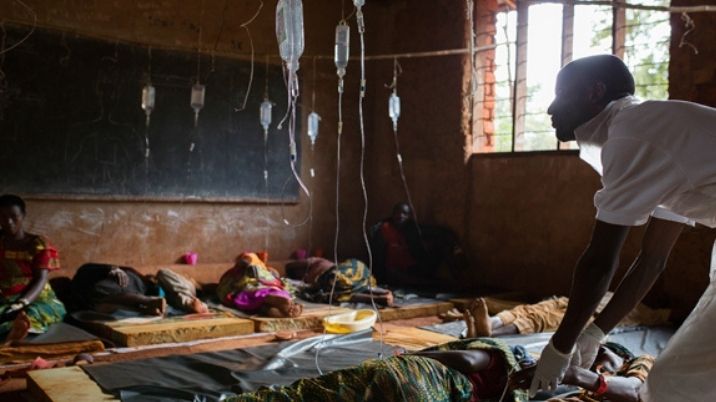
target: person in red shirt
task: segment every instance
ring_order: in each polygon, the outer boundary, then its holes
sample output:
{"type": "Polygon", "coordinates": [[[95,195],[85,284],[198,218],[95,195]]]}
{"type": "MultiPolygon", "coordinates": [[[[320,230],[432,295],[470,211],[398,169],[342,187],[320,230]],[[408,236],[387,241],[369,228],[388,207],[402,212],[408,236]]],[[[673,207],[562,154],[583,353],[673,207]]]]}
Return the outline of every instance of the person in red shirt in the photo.
{"type": "Polygon", "coordinates": [[[454,289],[460,283],[450,283],[450,278],[454,279],[464,273],[467,262],[455,234],[448,228],[431,225],[417,225],[413,212],[408,204],[401,202],[393,207],[391,216],[380,221],[370,229],[370,244],[373,255],[373,273],[380,284],[415,288],[435,288],[441,286],[454,289]]]}
{"type": "Polygon", "coordinates": [[[18,196],[8,194],[0,196],[0,278],[0,336],[5,336],[6,344],[23,339],[30,333],[44,333],[50,324],[62,321],[66,312],[64,305],[56,296],[48,282],[48,272],[60,268],[58,251],[43,237],[25,232],[23,225],[26,212],[25,202],[18,196]]]}

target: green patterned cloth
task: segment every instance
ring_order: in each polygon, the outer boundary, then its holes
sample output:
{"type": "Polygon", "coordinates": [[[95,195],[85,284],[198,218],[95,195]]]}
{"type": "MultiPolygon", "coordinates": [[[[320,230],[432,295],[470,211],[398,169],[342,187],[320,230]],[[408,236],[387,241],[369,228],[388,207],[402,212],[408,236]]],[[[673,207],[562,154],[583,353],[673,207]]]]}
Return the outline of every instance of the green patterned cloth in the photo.
{"type": "MultiPolygon", "coordinates": [[[[505,342],[495,338],[475,338],[456,341],[426,349],[439,351],[454,350],[471,350],[498,351],[506,361],[505,365],[508,371],[504,374],[506,379],[512,373],[521,370],[521,367],[510,347],[505,342]]],[[[518,402],[528,401],[528,395],[526,390],[512,390],[503,401],[518,402]]],[[[495,399],[481,399],[481,402],[498,402],[496,397],[495,399]]]]}
{"type": "MultiPolygon", "coordinates": [[[[29,319],[31,325],[30,330],[31,333],[42,333],[46,332],[49,325],[62,321],[66,313],[65,307],[57,297],[48,282],[36,299],[24,309],[29,319]]],[[[19,299],[21,295],[18,294],[0,301],[0,311],[4,311],[8,307],[19,299]]],[[[9,332],[12,326],[13,321],[7,321],[0,324],[0,336],[3,336],[9,332]]]]}
{"type": "Polygon", "coordinates": [[[370,271],[365,263],[357,259],[349,259],[340,263],[324,273],[317,278],[315,283],[301,292],[301,298],[310,301],[320,303],[328,303],[335,278],[335,287],[333,293],[333,301],[338,303],[351,301],[353,295],[367,291],[371,286],[376,287],[376,280],[370,275],[370,271]]]}
{"type": "MultiPolygon", "coordinates": [[[[431,358],[412,355],[403,355],[380,360],[368,360],[359,366],[334,372],[312,379],[301,379],[287,386],[271,388],[263,388],[256,392],[239,395],[228,400],[234,402],[256,402],[260,401],[277,402],[295,402],[323,401],[330,402],[355,401],[398,402],[407,401],[456,402],[473,400],[473,385],[467,376],[431,358]]],[[[507,370],[505,377],[512,371],[518,371],[520,367],[509,346],[500,340],[488,338],[479,338],[457,341],[431,348],[425,350],[473,350],[498,351],[505,358],[507,370]]],[[[504,401],[523,402],[528,400],[526,392],[521,390],[511,392],[504,401]]],[[[481,399],[481,402],[496,402],[497,400],[481,399]]]]}
{"type": "Polygon", "coordinates": [[[288,386],[278,387],[274,389],[260,389],[258,392],[243,394],[227,400],[233,402],[252,402],[256,401],[279,402],[310,402],[374,401],[378,402],[417,401],[446,402],[470,401],[472,396],[472,385],[468,378],[458,371],[449,368],[433,359],[410,355],[403,355],[380,360],[369,360],[359,366],[334,372],[312,379],[301,379],[288,386]]]}

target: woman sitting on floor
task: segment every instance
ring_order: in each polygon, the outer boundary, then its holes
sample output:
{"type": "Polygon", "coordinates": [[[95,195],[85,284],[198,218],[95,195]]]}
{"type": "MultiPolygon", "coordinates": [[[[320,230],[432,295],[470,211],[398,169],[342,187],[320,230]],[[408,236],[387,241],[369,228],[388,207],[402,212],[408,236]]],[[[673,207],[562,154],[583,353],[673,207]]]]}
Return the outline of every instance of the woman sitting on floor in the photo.
{"type": "MultiPolygon", "coordinates": [[[[76,273],[72,280],[72,292],[79,309],[89,309],[104,313],[112,313],[121,309],[128,309],[146,315],[164,315],[166,311],[166,299],[159,296],[159,289],[149,278],[142,275],[132,268],[106,264],[89,263],[81,266],[76,273]]],[[[168,269],[160,269],[156,277],[158,284],[165,293],[168,300],[173,307],[191,313],[208,313],[208,308],[196,295],[196,286],[192,281],[168,269]]]]}
{"type": "MultiPolygon", "coordinates": [[[[253,393],[246,393],[227,400],[234,402],[333,401],[482,401],[500,401],[520,402],[528,400],[525,388],[529,386],[533,372],[534,361],[522,347],[511,348],[498,339],[478,338],[469,340],[459,341],[414,353],[391,357],[383,360],[369,360],[357,367],[336,371],[316,378],[299,380],[290,385],[268,389],[263,388],[253,393]]],[[[639,389],[653,364],[653,358],[648,356],[626,360],[611,352],[608,345],[601,348],[592,371],[576,367],[571,368],[563,380],[565,384],[575,385],[583,388],[575,397],[584,399],[554,399],[553,402],[580,401],[597,401],[606,398],[613,402],[637,402],[639,389]],[[611,376],[606,387],[600,385],[607,382],[600,375],[611,376]]]]}
{"type": "Polygon", "coordinates": [[[362,262],[356,259],[345,260],[337,265],[327,259],[319,257],[310,257],[306,259],[294,261],[286,265],[287,276],[292,279],[302,280],[307,286],[298,293],[304,299],[312,302],[323,303],[340,303],[344,302],[361,303],[371,303],[371,292],[373,293],[372,298],[376,303],[390,307],[393,303],[393,294],[388,290],[376,287],[375,278],[371,276],[368,267],[362,262]],[[330,301],[332,288],[334,297],[330,301]]]}
{"type": "Polygon", "coordinates": [[[266,265],[266,261],[261,259],[257,254],[245,252],[237,258],[235,266],[221,276],[217,289],[217,295],[222,303],[228,306],[250,314],[259,314],[271,317],[299,317],[303,310],[303,306],[295,302],[290,292],[286,290],[286,286],[275,269],[266,265]]]}
{"type": "Polygon", "coordinates": [[[48,281],[48,272],[60,268],[57,250],[42,237],[24,231],[23,224],[26,213],[25,203],[20,197],[13,195],[1,195],[0,200],[0,261],[0,336],[5,336],[5,344],[24,339],[28,333],[44,333],[50,324],[61,322],[66,313],[64,305],[57,298],[48,281]]]}

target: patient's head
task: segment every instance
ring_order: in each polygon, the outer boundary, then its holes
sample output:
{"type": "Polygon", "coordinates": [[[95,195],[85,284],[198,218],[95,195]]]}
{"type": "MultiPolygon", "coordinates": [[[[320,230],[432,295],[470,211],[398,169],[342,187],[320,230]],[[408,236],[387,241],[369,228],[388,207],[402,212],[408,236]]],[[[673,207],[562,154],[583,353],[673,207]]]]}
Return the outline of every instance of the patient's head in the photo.
{"type": "Polygon", "coordinates": [[[392,210],[391,219],[392,224],[398,227],[403,226],[411,217],[412,212],[410,206],[406,203],[402,202],[395,205],[392,210]]]}
{"type": "Polygon", "coordinates": [[[619,344],[611,342],[605,344],[600,346],[598,352],[597,356],[591,370],[600,373],[607,373],[614,374],[618,372],[625,362],[634,358],[634,355],[627,349],[623,346],[619,344]]]}

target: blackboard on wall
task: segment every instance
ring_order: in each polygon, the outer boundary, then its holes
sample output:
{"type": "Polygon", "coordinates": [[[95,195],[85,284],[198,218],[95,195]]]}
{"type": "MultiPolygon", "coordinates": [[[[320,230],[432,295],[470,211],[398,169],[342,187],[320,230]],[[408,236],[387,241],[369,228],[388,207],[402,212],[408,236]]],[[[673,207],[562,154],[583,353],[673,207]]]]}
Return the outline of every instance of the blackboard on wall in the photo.
{"type": "MultiPolygon", "coordinates": [[[[251,67],[249,61],[202,55],[200,61],[200,82],[206,86],[205,105],[199,116],[198,127],[194,128],[194,113],[190,106],[190,93],[197,76],[197,53],[153,49],[150,54],[147,47],[88,38],[65,33],[37,29],[26,41],[6,54],[1,66],[0,105],[0,192],[83,198],[240,201],[263,200],[296,201],[299,187],[291,177],[287,128],[279,130],[275,127],[286,111],[286,92],[281,65],[268,67],[270,100],[274,103],[273,118],[268,144],[269,187],[266,194],[263,183],[264,155],[263,132],[259,120],[259,107],[264,98],[266,68],[261,60],[256,63],[253,85],[245,111],[238,111],[247,90],[251,67]],[[156,105],[149,128],[145,128],[145,115],[141,107],[141,91],[149,76],[156,91],[156,105]],[[145,133],[149,141],[149,158],[145,157],[145,133]]],[[[6,27],[8,44],[14,43],[27,33],[27,29],[6,27]]],[[[296,136],[302,132],[297,118],[296,136]]]]}

